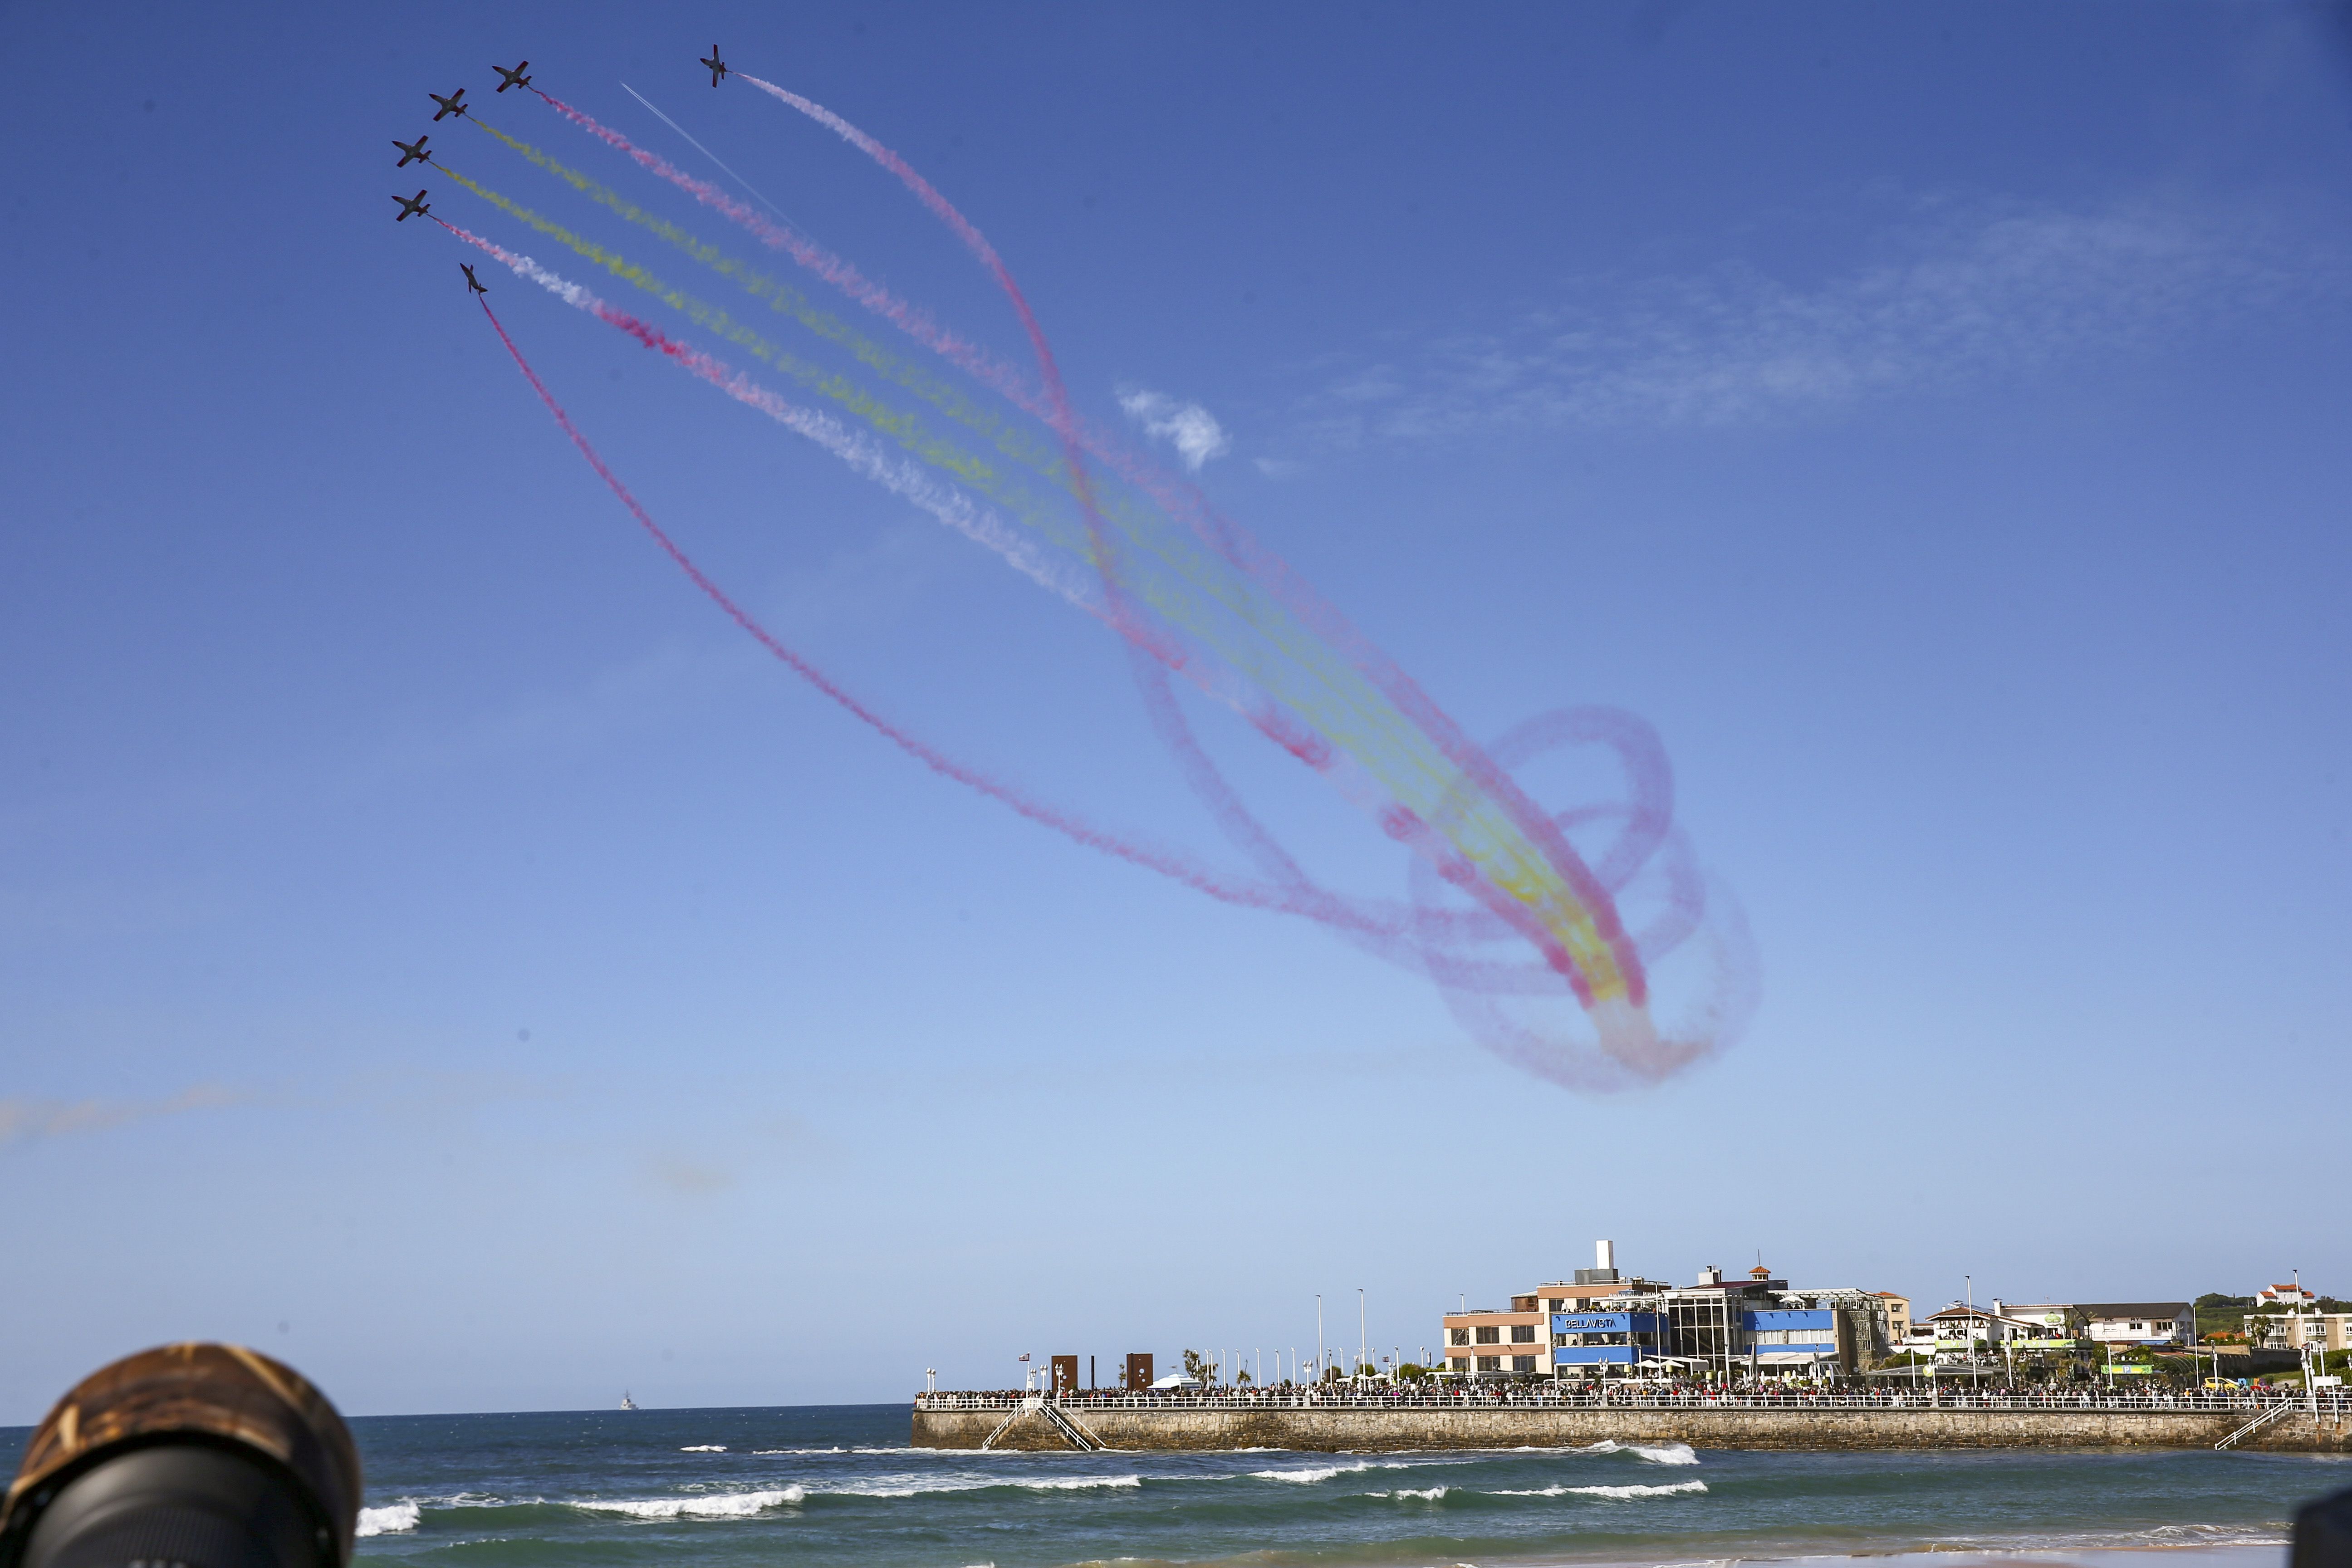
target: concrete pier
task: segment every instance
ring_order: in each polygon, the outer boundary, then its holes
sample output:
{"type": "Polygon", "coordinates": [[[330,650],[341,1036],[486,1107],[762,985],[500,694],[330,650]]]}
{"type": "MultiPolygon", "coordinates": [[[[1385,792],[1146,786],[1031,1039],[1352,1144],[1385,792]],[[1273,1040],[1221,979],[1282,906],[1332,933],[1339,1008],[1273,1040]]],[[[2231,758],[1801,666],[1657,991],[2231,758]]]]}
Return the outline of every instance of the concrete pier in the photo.
{"type": "MultiPolygon", "coordinates": [[[[1129,1450],[1228,1450],[1251,1447],[1338,1452],[1588,1446],[1606,1439],[1624,1443],[1684,1443],[1696,1448],[1816,1449],[2018,1447],[2210,1447],[2254,1418],[2254,1409],[2068,1408],[1654,1408],[1473,1405],[1447,1408],[1310,1407],[1094,1407],[1070,1403],[1062,1414],[1108,1448],[1129,1450]]],[[[912,1441],[918,1447],[954,1449],[996,1448],[1069,1452],[1075,1445],[1041,1412],[998,1408],[927,1408],[919,1402],[913,1416],[912,1441]]],[[[2279,1415],[2240,1441],[2239,1447],[2275,1451],[2352,1452],[2352,1418],[2340,1409],[2279,1415]]]]}

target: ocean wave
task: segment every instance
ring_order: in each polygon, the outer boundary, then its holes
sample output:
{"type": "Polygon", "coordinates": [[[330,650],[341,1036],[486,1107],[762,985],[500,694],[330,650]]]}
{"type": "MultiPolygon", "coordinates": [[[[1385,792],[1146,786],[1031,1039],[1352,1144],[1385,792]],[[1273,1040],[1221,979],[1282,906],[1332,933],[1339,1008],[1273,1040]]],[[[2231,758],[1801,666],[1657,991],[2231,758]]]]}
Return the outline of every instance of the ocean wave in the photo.
{"type": "Polygon", "coordinates": [[[1346,1474],[1353,1474],[1376,1469],[1397,1469],[1469,1465],[1476,1461],[1456,1458],[1406,1460],[1360,1460],[1353,1463],[1252,1471],[1240,1476],[1197,1476],[1165,1479],[1193,1480],[1255,1479],[1276,1480],[1296,1484],[1316,1484],[1346,1474]]]}
{"type": "Polygon", "coordinates": [[[1542,1489],[1495,1489],[1490,1496],[1558,1497],[1567,1495],[1585,1495],[1616,1500],[1707,1492],[1706,1481],[1695,1479],[1684,1482],[1654,1485],[1600,1485],[1569,1486],[1558,1484],[1542,1489]]]}
{"type": "Polygon", "coordinates": [[[1442,1485],[1427,1489],[1400,1489],[1388,1492],[1367,1494],[1372,1496],[1389,1498],[1399,1500],[1410,1500],[1433,1501],[1442,1500],[1447,1494],[1450,1488],[1442,1485]]]}
{"type": "Polygon", "coordinates": [[[1084,1489],[1097,1488],[1134,1489],[1142,1486],[1142,1477],[1131,1474],[1118,1477],[1091,1477],[1013,1480],[1010,1484],[1032,1489],[1084,1489]]]}
{"type": "MultiPolygon", "coordinates": [[[[803,1447],[769,1449],[750,1451],[755,1456],[786,1456],[836,1455],[854,1451],[838,1446],[827,1447],[803,1447]]],[[[879,1450],[859,1449],[856,1452],[896,1452],[903,1450],[879,1450]]]]}
{"type": "Polygon", "coordinates": [[[414,1531],[421,1521],[421,1508],[416,1502],[404,1501],[376,1508],[363,1508],[359,1510],[355,1535],[364,1537],[414,1531]]]}
{"type": "Polygon", "coordinates": [[[1656,1445],[1624,1443],[1605,1439],[1576,1451],[1597,1454],[1630,1452],[1651,1463],[1672,1466],[1698,1465],[1701,1461],[1692,1447],[1677,1441],[1656,1445]]]}
{"type": "Polygon", "coordinates": [[[727,1447],[722,1445],[698,1445],[680,1447],[678,1451],[688,1453],[722,1453],[728,1451],[727,1447]]]}
{"type": "Polygon", "coordinates": [[[661,1499],[630,1500],[572,1500],[570,1506],[585,1510],[619,1513],[643,1519],[708,1518],[748,1518],[773,1508],[803,1503],[807,1490],[796,1485],[777,1489],[661,1499]]]}
{"type": "Polygon", "coordinates": [[[964,1493],[1012,1488],[1042,1491],[1141,1488],[1144,1479],[1139,1474],[1053,1478],[982,1477],[938,1480],[919,1480],[886,1485],[867,1484],[814,1489],[821,1496],[902,1499],[923,1495],[964,1493]]]}
{"type": "Polygon", "coordinates": [[[1369,1461],[1352,1464],[1284,1469],[1272,1469],[1249,1472],[1251,1478],[1300,1484],[1314,1484],[1331,1479],[1342,1474],[1361,1472],[1372,1468],[1369,1461]]]}

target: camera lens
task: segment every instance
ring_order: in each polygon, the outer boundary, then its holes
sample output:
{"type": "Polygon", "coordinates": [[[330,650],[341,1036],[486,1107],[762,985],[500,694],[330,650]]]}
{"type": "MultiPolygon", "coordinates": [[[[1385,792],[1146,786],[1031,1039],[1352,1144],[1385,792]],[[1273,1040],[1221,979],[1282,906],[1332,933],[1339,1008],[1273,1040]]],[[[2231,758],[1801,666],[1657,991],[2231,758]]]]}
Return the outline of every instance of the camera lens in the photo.
{"type": "Polygon", "coordinates": [[[34,1524],[22,1556],[22,1568],[123,1568],[137,1563],[155,1568],[316,1568],[334,1561],[298,1489],[288,1479],[229,1448],[179,1442],[126,1451],[89,1469],[59,1489],[34,1524]]]}
{"type": "Polygon", "coordinates": [[[292,1369],[241,1346],[181,1343],[139,1353],[94,1373],[60,1400],[34,1436],[0,1516],[0,1568],[341,1568],[351,1557],[362,1481],[355,1447],[341,1418],[326,1398],[292,1369]]]}

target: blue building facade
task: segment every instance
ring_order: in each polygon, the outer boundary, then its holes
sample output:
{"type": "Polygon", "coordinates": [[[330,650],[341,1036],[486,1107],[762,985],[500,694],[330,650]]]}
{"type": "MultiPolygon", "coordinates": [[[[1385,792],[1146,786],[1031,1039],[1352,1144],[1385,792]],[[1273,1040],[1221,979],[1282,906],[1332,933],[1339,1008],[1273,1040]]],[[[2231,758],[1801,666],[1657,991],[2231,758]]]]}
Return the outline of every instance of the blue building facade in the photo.
{"type": "Polygon", "coordinates": [[[1867,1318],[1876,1308],[1860,1291],[1792,1292],[1780,1281],[1755,1280],[1725,1288],[1711,1281],[1695,1289],[1635,1293],[1579,1311],[1555,1311],[1549,1317],[1552,1375],[1570,1378],[1638,1373],[1699,1376],[1833,1375],[1877,1354],[1877,1333],[1867,1318]]]}
{"type": "Polygon", "coordinates": [[[1581,1311],[1551,1313],[1551,1359],[1556,1373],[1572,1367],[1632,1366],[1658,1357],[1669,1325],[1659,1313],[1634,1311],[1581,1311]]]}

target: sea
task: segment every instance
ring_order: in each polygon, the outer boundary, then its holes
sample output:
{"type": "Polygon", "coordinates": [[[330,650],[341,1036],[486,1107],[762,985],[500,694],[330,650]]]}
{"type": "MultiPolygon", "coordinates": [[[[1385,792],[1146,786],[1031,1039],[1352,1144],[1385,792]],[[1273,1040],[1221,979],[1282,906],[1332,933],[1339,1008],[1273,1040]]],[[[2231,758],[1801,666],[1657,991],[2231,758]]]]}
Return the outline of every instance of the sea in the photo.
{"type": "Polygon", "coordinates": [[[1703,1564],[1832,1560],[1936,1552],[1936,1568],[1973,1561],[2137,1568],[2284,1568],[2290,1520],[2301,1502],[2352,1486],[2352,1459],[2331,1456],[2097,1449],[1814,1452],[1696,1449],[1677,1444],[1348,1455],[1266,1450],[1208,1453],[982,1453],[908,1447],[910,1410],[904,1405],[363,1417],[352,1421],[367,1475],[358,1555],[382,1568],[608,1568],[760,1564],[1029,1568],[1086,1563],[1298,1565],[1703,1564]]]}

